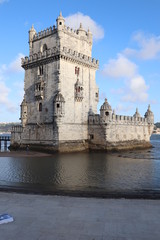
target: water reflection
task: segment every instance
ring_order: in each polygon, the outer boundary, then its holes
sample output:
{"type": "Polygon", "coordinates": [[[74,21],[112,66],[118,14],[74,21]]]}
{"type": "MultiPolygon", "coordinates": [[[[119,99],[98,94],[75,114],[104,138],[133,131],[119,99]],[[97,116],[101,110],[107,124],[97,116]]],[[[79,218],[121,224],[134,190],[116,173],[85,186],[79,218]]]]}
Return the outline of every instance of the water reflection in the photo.
{"type": "Polygon", "coordinates": [[[52,157],[35,157],[27,158],[23,157],[19,158],[3,157],[0,158],[0,184],[2,185],[10,183],[8,185],[17,184],[28,184],[33,188],[38,185],[44,187],[50,187],[50,189],[58,188],[69,189],[90,189],[108,191],[126,191],[130,190],[134,191],[143,190],[154,190],[160,189],[160,138],[152,141],[154,148],[147,150],[130,151],[118,153],[102,153],[98,152],[94,153],[54,154],[52,157]]]}

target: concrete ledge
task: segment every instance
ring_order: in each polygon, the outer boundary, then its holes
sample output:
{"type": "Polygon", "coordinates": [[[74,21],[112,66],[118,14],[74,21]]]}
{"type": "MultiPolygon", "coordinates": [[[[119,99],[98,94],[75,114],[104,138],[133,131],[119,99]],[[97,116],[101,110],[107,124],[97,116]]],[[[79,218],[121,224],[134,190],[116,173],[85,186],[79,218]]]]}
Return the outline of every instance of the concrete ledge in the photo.
{"type": "Polygon", "coordinates": [[[158,240],[160,235],[159,221],[160,217],[160,200],[139,200],[117,199],[107,199],[77,198],[53,196],[40,196],[27,194],[5,193],[0,192],[0,209],[1,213],[6,212],[13,216],[14,220],[12,223],[4,224],[0,225],[0,235],[2,240],[23,240],[33,240],[37,239],[42,240],[113,240],[158,240]]]}

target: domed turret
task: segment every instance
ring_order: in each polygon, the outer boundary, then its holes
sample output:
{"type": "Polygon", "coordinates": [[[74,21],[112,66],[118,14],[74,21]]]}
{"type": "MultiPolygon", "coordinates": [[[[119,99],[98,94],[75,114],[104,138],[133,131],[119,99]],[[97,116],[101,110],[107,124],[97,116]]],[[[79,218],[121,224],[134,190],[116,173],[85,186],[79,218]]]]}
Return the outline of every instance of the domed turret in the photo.
{"type": "Polygon", "coordinates": [[[30,54],[32,54],[32,42],[34,37],[36,33],[36,29],[35,31],[33,24],[31,28],[29,31],[29,44],[30,50],[30,54]]]}
{"type": "Polygon", "coordinates": [[[58,92],[55,97],[53,103],[54,101],[54,116],[60,117],[64,116],[64,105],[65,101],[63,95],[59,92],[58,92]]]}
{"type": "Polygon", "coordinates": [[[148,123],[154,124],[154,115],[152,111],[151,110],[150,104],[149,103],[147,111],[144,116],[146,117],[144,118],[146,118],[148,123]]]}
{"type": "Polygon", "coordinates": [[[112,109],[107,100],[106,98],[105,101],[101,107],[100,110],[100,115],[103,119],[104,118],[110,119],[112,115],[112,109]]]}
{"type": "Polygon", "coordinates": [[[29,42],[33,40],[34,35],[36,34],[36,30],[34,29],[34,25],[32,23],[32,26],[30,30],[29,31],[29,42]]]}
{"type": "Polygon", "coordinates": [[[57,19],[56,20],[57,24],[57,28],[58,30],[62,30],[64,27],[65,20],[62,15],[62,13],[61,11],[57,19]]]}
{"type": "Polygon", "coordinates": [[[82,36],[86,36],[86,32],[84,28],[82,27],[82,23],[80,23],[80,26],[78,30],[77,29],[78,34],[82,36]]]}
{"type": "Polygon", "coordinates": [[[64,99],[63,95],[62,95],[59,91],[55,97],[54,102],[65,102],[64,99]]]}
{"type": "Polygon", "coordinates": [[[132,116],[136,118],[141,117],[140,113],[138,112],[138,108],[136,108],[136,111],[134,115],[132,116]]]}

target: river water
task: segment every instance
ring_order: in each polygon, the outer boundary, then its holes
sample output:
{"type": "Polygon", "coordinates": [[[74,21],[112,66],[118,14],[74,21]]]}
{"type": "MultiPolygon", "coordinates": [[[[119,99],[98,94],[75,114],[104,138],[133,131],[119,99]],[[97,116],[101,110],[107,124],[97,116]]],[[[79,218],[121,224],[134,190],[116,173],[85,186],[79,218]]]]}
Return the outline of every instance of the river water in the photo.
{"type": "Polygon", "coordinates": [[[32,192],[56,194],[67,194],[85,196],[100,196],[104,197],[111,196],[120,197],[131,196],[139,196],[143,197],[148,196],[156,197],[160,198],[160,135],[152,135],[151,142],[154,148],[143,150],[137,150],[109,153],[101,152],[79,153],[60,154],[56,153],[48,157],[0,157],[0,189],[8,188],[32,192]]]}

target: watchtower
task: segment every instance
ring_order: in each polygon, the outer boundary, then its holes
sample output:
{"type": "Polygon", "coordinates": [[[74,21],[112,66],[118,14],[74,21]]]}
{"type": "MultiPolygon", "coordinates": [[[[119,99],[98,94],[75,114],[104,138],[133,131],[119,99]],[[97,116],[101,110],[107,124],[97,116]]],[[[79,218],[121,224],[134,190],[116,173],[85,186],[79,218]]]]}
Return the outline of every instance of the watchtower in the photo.
{"type": "Polygon", "coordinates": [[[90,31],[86,31],[81,24],[77,30],[69,29],[71,28],[65,26],[65,20],[61,12],[56,21],[56,26],[50,27],[42,31],[37,33],[33,25],[29,31],[29,56],[22,59],[22,66],[25,70],[24,88],[25,92],[24,99],[21,106],[21,116],[23,127],[23,131],[22,142],[29,144],[47,144],[59,146],[61,142],[74,142],[78,141],[83,142],[88,139],[88,114],[91,108],[95,114],[97,111],[97,105],[99,97],[98,88],[95,81],[95,73],[98,68],[99,62],[92,58],[92,35],[90,31]]]}

